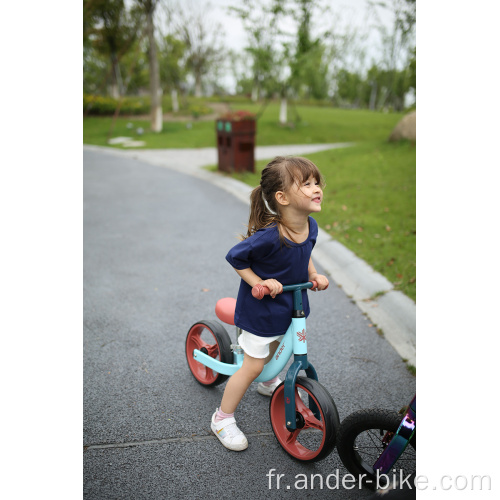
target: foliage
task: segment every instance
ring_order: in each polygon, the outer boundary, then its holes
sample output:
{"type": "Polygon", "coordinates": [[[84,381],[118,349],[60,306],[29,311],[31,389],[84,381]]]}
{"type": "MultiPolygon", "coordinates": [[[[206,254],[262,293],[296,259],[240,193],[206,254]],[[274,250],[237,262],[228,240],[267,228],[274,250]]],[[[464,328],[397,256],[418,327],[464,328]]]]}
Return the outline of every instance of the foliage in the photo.
{"type": "Polygon", "coordinates": [[[162,40],[159,48],[160,74],[161,79],[164,90],[170,90],[179,88],[186,77],[187,69],[182,63],[184,57],[186,52],[186,46],[185,42],[168,33],[162,40]]]}
{"type": "Polygon", "coordinates": [[[255,101],[261,96],[269,96],[280,90],[279,77],[276,70],[280,63],[280,52],[277,48],[280,34],[278,23],[284,13],[283,0],[275,0],[268,2],[261,0],[254,1],[248,0],[243,0],[239,7],[229,7],[229,11],[239,17],[243,24],[244,29],[247,35],[248,44],[244,51],[249,55],[250,76],[246,75],[240,78],[238,84],[243,88],[249,84],[255,101]]]}
{"type": "MultiPolygon", "coordinates": [[[[120,102],[120,99],[117,99],[110,97],[95,95],[83,94],[83,111],[91,115],[104,116],[109,116],[114,114],[120,102]]],[[[124,115],[140,115],[147,114],[150,109],[150,101],[149,97],[133,98],[135,97],[127,97],[122,99],[121,100],[120,113],[124,115]]]]}
{"type": "Polygon", "coordinates": [[[211,24],[207,16],[207,12],[198,8],[189,10],[178,10],[178,21],[176,27],[176,36],[183,42],[185,50],[185,63],[186,69],[193,75],[195,82],[195,95],[198,97],[202,95],[204,79],[211,73],[217,73],[220,65],[224,59],[226,54],[225,48],[222,41],[223,31],[222,27],[219,23],[211,24]]]}
{"type": "Polygon", "coordinates": [[[337,91],[335,97],[335,103],[341,104],[350,103],[358,106],[362,103],[367,104],[363,101],[361,101],[361,95],[364,83],[359,74],[352,73],[344,69],[340,69],[337,75],[337,91]]]}
{"type": "Polygon", "coordinates": [[[212,112],[211,108],[205,105],[201,104],[190,104],[188,110],[189,108],[189,112],[195,119],[207,114],[209,114],[212,112]]]}
{"type": "MultiPolygon", "coordinates": [[[[150,110],[150,96],[133,97],[133,96],[119,99],[115,99],[111,97],[87,94],[83,94],[83,110],[85,114],[92,116],[113,116],[119,105],[120,115],[124,116],[131,115],[147,115],[150,110]]],[[[185,101],[178,113],[179,116],[191,116],[195,118],[212,113],[212,108],[205,103],[191,97],[189,100],[185,101]]],[[[171,97],[165,94],[162,98],[162,108],[167,111],[172,111],[171,97]]]]}
{"type": "Polygon", "coordinates": [[[84,0],[83,4],[84,16],[84,48],[86,52],[88,61],[92,48],[98,54],[108,59],[110,63],[110,68],[104,81],[108,81],[111,87],[113,96],[117,97],[124,92],[124,88],[119,65],[120,58],[131,49],[137,37],[138,17],[132,12],[127,11],[123,0],[84,0]]]}
{"type": "Polygon", "coordinates": [[[296,39],[295,50],[290,63],[291,75],[290,84],[296,95],[299,96],[311,97],[317,99],[324,99],[328,94],[328,67],[324,59],[326,49],[320,37],[312,38],[311,32],[312,18],[313,12],[316,2],[313,0],[298,0],[298,9],[293,13],[298,25],[296,39]]]}

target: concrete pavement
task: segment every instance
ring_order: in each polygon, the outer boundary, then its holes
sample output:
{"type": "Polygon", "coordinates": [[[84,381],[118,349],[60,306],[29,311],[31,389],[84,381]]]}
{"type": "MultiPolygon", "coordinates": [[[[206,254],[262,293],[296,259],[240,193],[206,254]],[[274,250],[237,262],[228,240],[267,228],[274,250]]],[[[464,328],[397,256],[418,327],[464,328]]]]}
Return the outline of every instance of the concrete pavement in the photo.
{"type": "MultiPolygon", "coordinates": [[[[320,228],[318,241],[313,253],[313,257],[345,292],[383,333],[385,337],[403,359],[416,367],[416,304],[400,291],[396,291],[389,281],[351,251],[320,228]]],[[[139,160],[150,164],[168,168],[205,180],[229,192],[245,203],[249,203],[249,194],[251,189],[248,185],[227,176],[209,171],[202,167],[217,164],[217,148],[147,150],[126,150],[93,146],[83,146],[87,150],[105,151],[110,154],[139,160]]],[[[316,152],[336,148],[347,147],[351,143],[336,143],[334,144],[318,144],[263,146],[256,146],[255,156],[257,160],[270,159],[278,155],[305,155],[316,152]]]]}
{"type": "MultiPolygon", "coordinates": [[[[249,206],[215,184],[170,168],[160,168],[145,161],[105,151],[84,149],[83,156],[84,273],[83,286],[83,430],[84,496],[85,500],[122,499],[163,499],[301,498],[353,500],[369,497],[372,493],[353,485],[338,485],[347,473],[335,450],[321,462],[310,464],[295,461],[283,451],[274,436],[269,419],[269,399],[259,394],[254,383],[238,407],[238,424],[249,439],[249,448],[239,454],[224,449],[210,430],[210,418],[221,399],[225,384],[209,389],[197,383],[188,368],[185,351],[186,334],[192,324],[203,319],[215,320],[214,306],[218,298],[236,295],[239,279],[223,257],[245,227],[249,206]],[[270,470],[282,477],[280,485],[269,474],[270,470]],[[304,490],[304,478],[311,481],[314,475],[315,483],[304,490]]],[[[378,335],[369,320],[339,286],[330,286],[326,292],[310,293],[311,315],[307,318],[309,360],[315,367],[321,384],[333,396],[341,420],[359,408],[381,407],[396,410],[410,401],[415,392],[415,379],[387,340],[378,335]]],[[[234,339],[234,328],[227,326],[227,333],[234,339]]],[[[327,272],[318,261],[318,272],[327,272]]],[[[170,164],[176,159],[168,153],[170,164]]]]}

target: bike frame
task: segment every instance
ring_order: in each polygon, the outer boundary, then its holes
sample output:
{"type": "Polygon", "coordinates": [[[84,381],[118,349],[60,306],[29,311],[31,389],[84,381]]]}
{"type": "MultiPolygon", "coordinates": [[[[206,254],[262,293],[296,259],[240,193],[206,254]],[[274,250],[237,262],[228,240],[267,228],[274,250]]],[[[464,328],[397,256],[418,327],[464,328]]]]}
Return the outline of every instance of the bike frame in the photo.
{"type": "MultiPolygon", "coordinates": [[[[308,378],[318,380],[316,371],[307,358],[306,321],[302,303],[302,290],[312,288],[313,284],[309,282],[301,284],[283,286],[283,292],[293,292],[293,303],[294,307],[291,322],[279,346],[270,360],[264,367],[261,373],[255,381],[262,382],[273,379],[282,371],[293,353],[295,359],[287,372],[284,383],[285,414],[287,430],[291,431],[296,430],[295,384],[299,371],[304,370],[308,378]]],[[[234,364],[224,363],[217,360],[197,349],[193,350],[193,356],[197,361],[218,373],[231,376],[242,366],[244,356],[241,348],[237,344],[233,350],[234,364]]],[[[320,419],[320,413],[314,402],[310,399],[310,406],[316,418],[320,419]]]]}
{"type": "Polygon", "coordinates": [[[396,433],[391,438],[388,445],[373,466],[374,470],[378,470],[383,474],[387,474],[400,457],[415,433],[416,427],[416,395],[411,402],[406,412],[396,433]]]}

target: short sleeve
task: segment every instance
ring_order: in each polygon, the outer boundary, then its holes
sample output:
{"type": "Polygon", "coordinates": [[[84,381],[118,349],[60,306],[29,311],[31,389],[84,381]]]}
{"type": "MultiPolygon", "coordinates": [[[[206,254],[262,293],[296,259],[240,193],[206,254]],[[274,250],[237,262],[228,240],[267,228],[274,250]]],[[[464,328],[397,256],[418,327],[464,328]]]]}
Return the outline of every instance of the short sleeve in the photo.
{"type": "Polygon", "coordinates": [[[272,231],[268,230],[260,230],[251,236],[240,242],[231,249],[226,256],[226,260],[230,263],[233,268],[240,270],[252,267],[253,262],[264,260],[274,249],[278,240],[275,236],[276,231],[272,231]]]}
{"type": "Polygon", "coordinates": [[[249,238],[247,238],[236,245],[230,250],[226,256],[226,260],[230,263],[233,268],[240,270],[245,269],[250,267],[252,250],[251,245],[249,238]]]}

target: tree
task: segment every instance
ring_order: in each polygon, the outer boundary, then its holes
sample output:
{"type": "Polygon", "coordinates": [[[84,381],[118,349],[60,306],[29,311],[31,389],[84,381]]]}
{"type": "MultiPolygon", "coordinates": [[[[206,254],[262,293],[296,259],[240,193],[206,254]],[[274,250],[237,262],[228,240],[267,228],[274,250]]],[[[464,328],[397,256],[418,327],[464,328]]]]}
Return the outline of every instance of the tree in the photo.
{"type": "Polygon", "coordinates": [[[137,0],[138,4],[142,9],[146,19],[146,31],[148,42],[149,70],[151,102],[151,130],[154,132],[162,132],[163,118],[161,92],[159,66],[157,52],[157,46],[155,38],[155,33],[154,16],[156,8],[160,0],[137,0]]]}
{"type": "Polygon", "coordinates": [[[276,52],[277,48],[277,38],[279,33],[277,22],[282,10],[279,3],[259,2],[243,0],[241,7],[229,7],[229,12],[234,14],[240,18],[247,36],[248,44],[244,51],[250,56],[249,60],[252,85],[251,92],[253,101],[257,101],[263,94],[268,95],[276,88],[275,73],[275,68],[277,64],[276,52]]]}
{"type": "Polygon", "coordinates": [[[188,4],[184,10],[178,12],[177,32],[179,37],[184,43],[186,52],[186,66],[193,76],[195,83],[195,96],[200,97],[203,91],[203,83],[206,76],[219,64],[223,61],[225,54],[225,50],[222,43],[223,31],[221,23],[211,23],[206,11],[209,7],[209,3],[200,9],[198,4],[196,8],[194,8],[188,4]]]}
{"type": "Polygon", "coordinates": [[[360,105],[362,89],[364,83],[360,75],[349,71],[345,69],[340,69],[337,75],[337,85],[336,100],[338,104],[349,104],[357,107],[360,105]]]}
{"type": "Polygon", "coordinates": [[[184,80],[186,75],[185,67],[180,63],[185,55],[186,47],[185,43],[168,33],[162,40],[160,47],[160,75],[164,90],[171,92],[173,112],[177,112],[179,109],[177,91],[181,84],[184,80]]]}
{"type": "Polygon", "coordinates": [[[315,0],[296,0],[297,7],[294,12],[294,17],[298,25],[295,52],[291,62],[291,86],[298,95],[303,95],[309,98],[322,99],[326,97],[328,89],[327,74],[328,69],[324,62],[325,47],[323,46],[321,36],[313,38],[311,34],[313,12],[317,5],[315,0]]]}
{"type": "Polygon", "coordinates": [[[119,98],[123,91],[123,85],[119,62],[120,57],[129,50],[136,39],[136,19],[127,11],[123,0],[84,0],[83,5],[84,61],[90,59],[90,50],[94,49],[101,55],[109,59],[111,65],[110,78],[110,94],[115,98],[119,98]]]}
{"type": "Polygon", "coordinates": [[[407,92],[410,87],[411,67],[416,68],[415,32],[416,20],[416,0],[391,0],[390,4],[383,2],[368,2],[372,9],[374,19],[378,20],[378,29],[381,36],[383,55],[381,63],[382,68],[386,71],[388,80],[385,87],[386,94],[383,101],[398,110],[402,110],[404,105],[404,95],[400,96],[402,91],[407,92]],[[389,9],[394,17],[391,29],[386,28],[380,21],[378,17],[378,9],[389,9]]]}

